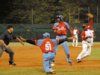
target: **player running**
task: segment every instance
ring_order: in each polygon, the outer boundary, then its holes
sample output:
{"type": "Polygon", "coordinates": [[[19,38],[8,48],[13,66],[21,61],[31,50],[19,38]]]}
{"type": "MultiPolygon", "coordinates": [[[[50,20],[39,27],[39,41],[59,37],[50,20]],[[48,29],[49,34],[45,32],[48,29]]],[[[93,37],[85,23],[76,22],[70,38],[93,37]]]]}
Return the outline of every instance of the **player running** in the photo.
{"type": "Polygon", "coordinates": [[[81,62],[83,58],[84,58],[90,55],[91,53],[91,40],[93,33],[91,30],[91,26],[85,26],[87,27],[83,30],[81,35],[82,39],[82,50],[80,54],[78,55],[77,59],[77,63],[81,62]]]}
{"type": "Polygon", "coordinates": [[[79,31],[76,26],[75,26],[73,30],[73,36],[77,39],[73,39],[72,44],[73,47],[77,47],[78,45],[78,37],[79,31]]]}
{"type": "Polygon", "coordinates": [[[10,47],[8,46],[10,41],[14,39],[15,39],[21,42],[21,40],[17,37],[12,34],[14,30],[13,26],[9,25],[7,28],[7,32],[6,30],[0,37],[0,57],[1,57],[4,51],[9,54],[9,65],[16,65],[14,62],[14,53],[10,47]]]}
{"type": "Polygon", "coordinates": [[[31,44],[39,46],[41,48],[43,55],[44,60],[43,58],[44,64],[44,70],[47,74],[51,74],[55,72],[54,71],[52,68],[51,63],[53,60],[55,56],[55,54],[54,47],[59,44],[69,39],[72,39],[73,38],[68,38],[68,39],[66,38],[59,40],[54,39],[50,39],[50,34],[48,33],[44,33],[43,35],[43,39],[37,40],[35,40],[25,39],[21,37],[21,40],[25,41],[31,44]]]}
{"type": "Polygon", "coordinates": [[[91,44],[93,47],[93,43],[95,36],[95,32],[93,28],[93,23],[94,25],[93,18],[94,18],[93,14],[89,13],[86,14],[86,15],[88,18],[89,19],[87,25],[86,23],[83,25],[88,26],[90,26],[90,29],[93,34],[91,38],[91,44]]]}
{"type": "MultiPolygon", "coordinates": [[[[54,32],[56,35],[56,39],[61,40],[59,39],[67,38],[68,31],[71,31],[69,32],[73,35],[71,28],[68,23],[63,21],[63,16],[61,15],[57,15],[56,18],[56,24],[55,22],[52,28],[54,32]]],[[[62,43],[62,45],[64,49],[66,56],[66,58],[69,64],[72,64],[72,60],[70,58],[70,53],[67,41],[66,41],[62,43]]],[[[56,48],[54,49],[56,54],[58,47],[58,45],[54,47],[56,48]]]]}

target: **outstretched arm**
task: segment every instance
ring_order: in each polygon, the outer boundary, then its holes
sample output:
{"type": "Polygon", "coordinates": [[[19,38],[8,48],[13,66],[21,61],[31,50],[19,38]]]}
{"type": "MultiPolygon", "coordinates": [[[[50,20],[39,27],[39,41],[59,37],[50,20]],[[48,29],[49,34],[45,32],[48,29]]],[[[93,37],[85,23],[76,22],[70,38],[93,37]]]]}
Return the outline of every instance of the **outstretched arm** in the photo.
{"type": "Polygon", "coordinates": [[[19,38],[21,37],[16,37],[17,42],[18,40],[23,46],[24,44],[24,42],[19,38]]]}
{"type": "Polygon", "coordinates": [[[77,39],[74,37],[70,37],[68,38],[60,39],[58,42],[58,44],[60,44],[64,42],[65,41],[72,40],[73,39],[77,39]]]}
{"type": "Polygon", "coordinates": [[[31,40],[27,39],[26,42],[31,44],[36,45],[34,40],[31,40]]]}
{"type": "Polygon", "coordinates": [[[25,42],[35,45],[36,45],[34,40],[26,39],[20,36],[20,39],[25,42]]]}

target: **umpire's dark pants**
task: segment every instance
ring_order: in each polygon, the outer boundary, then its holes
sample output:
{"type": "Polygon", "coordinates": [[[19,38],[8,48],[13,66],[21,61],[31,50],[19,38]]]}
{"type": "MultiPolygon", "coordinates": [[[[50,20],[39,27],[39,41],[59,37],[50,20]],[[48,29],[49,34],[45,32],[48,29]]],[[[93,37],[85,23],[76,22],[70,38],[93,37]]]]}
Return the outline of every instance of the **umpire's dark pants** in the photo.
{"type": "Polygon", "coordinates": [[[0,57],[1,57],[4,51],[9,54],[9,62],[12,63],[14,62],[14,58],[12,57],[14,57],[14,53],[10,47],[6,48],[5,46],[1,45],[0,46],[0,57]]]}

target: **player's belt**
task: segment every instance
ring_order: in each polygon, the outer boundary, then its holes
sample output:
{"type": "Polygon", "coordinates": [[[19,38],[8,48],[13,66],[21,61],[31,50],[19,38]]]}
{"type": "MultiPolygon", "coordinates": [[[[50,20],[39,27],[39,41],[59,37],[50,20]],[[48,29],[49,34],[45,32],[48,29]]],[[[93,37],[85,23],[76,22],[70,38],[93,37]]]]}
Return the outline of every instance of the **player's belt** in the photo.
{"type": "Polygon", "coordinates": [[[59,36],[66,36],[66,34],[62,34],[60,35],[56,35],[59,36]]]}
{"type": "Polygon", "coordinates": [[[45,54],[52,53],[54,52],[45,52],[45,54]]]}

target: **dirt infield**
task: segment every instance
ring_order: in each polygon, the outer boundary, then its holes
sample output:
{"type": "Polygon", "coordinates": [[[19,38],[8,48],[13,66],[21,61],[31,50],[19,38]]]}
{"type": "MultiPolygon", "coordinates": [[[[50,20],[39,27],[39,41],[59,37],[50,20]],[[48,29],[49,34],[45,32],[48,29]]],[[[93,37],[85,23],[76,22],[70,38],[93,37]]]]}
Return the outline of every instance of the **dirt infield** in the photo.
{"type": "MultiPolygon", "coordinates": [[[[15,53],[15,61],[17,65],[16,67],[42,67],[43,63],[42,65],[43,62],[42,53],[39,47],[33,46],[11,46],[13,50],[15,53]]],[[[90,67],[95,68],[100,68],[100,60],[97,60],[93,61],[95,60],[90,60],[86,59],[81,63],[77,64],[79,63],[76,63],[76,58],[78,54],[81,50],[81,47],[74,47],[70,46],[71,53],[71,57],[73,61],[73,65],[71,66],[66,62],[66,60],[63,48],[61,47],[63,46],[59,46],[59,47],[56,58],[55,68],[67,68],[65,67],[69,68],[72,67],[75,68],[73,67],[82,68],[92,68],[90,67]]],[[[5,52],[2,57],[0,59],[0,68],[9,68],[10,66],[8,64],[8,56],[5,52]]],[[[92,47],[96,48],[98,47],[99,49],[100,47],[99,45],[95,45],[92,47]]]]}

